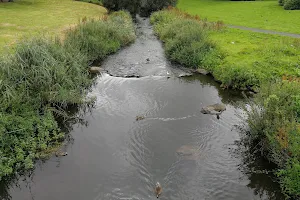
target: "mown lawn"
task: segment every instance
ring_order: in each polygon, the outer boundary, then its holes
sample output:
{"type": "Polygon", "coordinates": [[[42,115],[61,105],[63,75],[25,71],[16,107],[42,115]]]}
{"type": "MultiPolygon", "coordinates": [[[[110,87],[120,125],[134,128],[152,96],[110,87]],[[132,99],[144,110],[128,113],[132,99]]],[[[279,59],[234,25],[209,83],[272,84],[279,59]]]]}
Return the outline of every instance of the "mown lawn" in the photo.
{"type": "MultiPolygon", "coordinates": [[[[275,78],[279,78],[285,76],[293,76],[300,77],[300,40],[292,38],[261,33],[257,33],[241,30],[227,28],[220,31],[213,31],[209,34],[211,39],[225,52],[225,57],[222,63],[219,67],[219,77],[223,77],[223,79],[233,80],[229,72],[230,71],[235,72],[240,70],[240,73],[250,73],[252,74],[261,81],[266,80],[271,80],[275,78]]],[[[243,74],[242,77],[247,76],[247,74],[243,74]]]]}
{"type": "Polygon", "coordinates": [[[237,25],[278,31],[294,33],[300,33],[300,10],[284,10],[283,7],[279,6],[277,1],[240,1],[218,0],[180,0],[177,7],[182,10],[194,15],[198,15],[202,18],[206,18],[210,21],[214,21],[221,20],[226,24],[237,25]]]}
{"type": "Polygon", "coordinates": [[[106,9],[100,6],[72,0],[16,0],[12,3],[0,3],[0,52],[2,52],[4,47],[8,47],[14,44],[19,38],[40,34],[60,34],[71,25],[78,23],[81,18],[86,17],[88,18],[93,17],[99,17],[105,13],[106,13],[106,9]]]}

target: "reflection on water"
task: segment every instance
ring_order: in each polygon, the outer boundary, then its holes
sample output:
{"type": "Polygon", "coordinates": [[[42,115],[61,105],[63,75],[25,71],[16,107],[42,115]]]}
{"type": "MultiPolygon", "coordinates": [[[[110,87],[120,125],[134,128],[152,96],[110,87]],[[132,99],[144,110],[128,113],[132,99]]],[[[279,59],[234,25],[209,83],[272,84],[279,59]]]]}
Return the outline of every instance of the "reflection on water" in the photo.
{"type": "Polygon", "coordinates": [[[0,186],[0,197],[6,200],[15,199],[29,200],[33,199],[40,200],[94,200],[155,199],[154,188],[157,180],[162,184],[163,192],[159,199],[186,200],[224,200],[241,199],[245,200],[262,199],[280,199],[281,195],[277,191],[279,186],[272,181],[272,176],[257,174],[252,171],[253,167],[264,168],[264,164],[250,161],[246,155],[238,155],[230,150],[240,147],[234,142],[240,140],[239,133],[232,127],[240,123],[240,119],[235,114],[241,112],[234,103],[241,100],[241,93],[222,89],[209,77],[199,75],[181,78],[176,78],[186,72],[169,64],[163,54],[163,48],[154,36],[148,19],[139,19],[139,36],[136,43],[106,60],[103,65],[110,73],[117,76],[130,75],[139,75],[143,78],[128,78],[114,77],[104,74],[98,78],[96,83],[89,95],[98,97],[94,107],[84,114],[66,123],[64,129],[69,130],[72,142],[65,146],[68,156],[60,158],[54,156],[42,163],[37,164],[33,174],[24,181],[15,179],[7,182],[2,182],[0,186]],[[227,105],[219,120],[215,116],[203,115],[200,111],[202,107],[221,102],[227,105]],[[136,116],[142,116],[146,119],[136,121],[136,116]],[[149,57],[150,63],[144,63],[149,57]]]}

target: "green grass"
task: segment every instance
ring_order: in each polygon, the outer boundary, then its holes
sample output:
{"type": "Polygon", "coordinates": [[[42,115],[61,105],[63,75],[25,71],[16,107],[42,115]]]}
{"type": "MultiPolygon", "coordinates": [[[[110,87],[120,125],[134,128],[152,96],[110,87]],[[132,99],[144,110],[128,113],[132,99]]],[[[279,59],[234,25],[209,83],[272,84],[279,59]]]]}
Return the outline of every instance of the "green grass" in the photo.
{"type": "Polygon", "coordinates": [[[227,28],[220,31],[213,31],[210,33],[210,37],[220,48],[225,54],[225,56],[222,62],[219,66],[215,66],[212,70],[215,77],[223,82],[223,84],[228,85],[232,84],[237,87],[244,86],[244,83],[259,87],[262,82],[268,81],[285,76],[293,76],[300,77],[300,40],[276,35],[271,35],[227,28]]]}
{"type": "Polygon", "coordinates": [[[62,33],[71,26],[78,23],[80,19],[85,17],[89,18],[91,17],[96,18],[101,16],[107,12],[105,8],[92,4],[70,0],[16,0],[12,3],[0,3],[0,52],[3,51],[3,47],[11,46],[13,44],[19,39],[23,37],[42,34],[53,34],[62,33]]]}
{"type": "Polygon", "coordinates": [[[166,54],[171,60],[192,68],[203,68],[211,72],[216,79],[221,81],[224,87],[243,88],[249,86],[258,88],[264,82],[276,79],[280,79],[284,76],[291,76],[300,77],[300,40],[276,35],[271,35],[227,28],[221,28],[221,24],[202,21],[194,17],[175,9],[168,11],[163,11],[157,12],[151,16],[151,21],[157,34],[165,43],[166,54]],[[202,29],[206,30],[204,36],[196,38],[199,44],[195,45],[195,39],[189,40],[185,40],[186,36],[195,37],[202,29]],[[201,44],[209,44],[208,46],[201,51],[201,44]],[[196,27],[184,28],[186,23],[196,27]],[[172,33],[168,35],[169,29],[171,29],[172,33]],[[177,48],[176,52],[171,48],[177,48]]]}
{"type": "Polygon", "coordinates": [[[237,25],[256,28],[286,32],[295,33],[300,33],[300,25],[299,21],[300,17],[300,10],[284,10],[283,7],[279,6],[277,1],[240,1],[218,0],[180,0],[177,7],[189,13],[194,15],[198,15],[202,18],[206,18],[210,21],[214,21],[221,20],[226,24],[237,25]]]}

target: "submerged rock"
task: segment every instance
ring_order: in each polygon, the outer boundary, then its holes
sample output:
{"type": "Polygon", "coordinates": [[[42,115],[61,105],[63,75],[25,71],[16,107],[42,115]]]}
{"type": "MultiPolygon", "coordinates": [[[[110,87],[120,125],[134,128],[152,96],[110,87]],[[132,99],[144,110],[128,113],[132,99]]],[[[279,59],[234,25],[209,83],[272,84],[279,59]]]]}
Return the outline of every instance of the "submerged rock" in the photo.
{"type": "Polygon", "coordinates": [[[91,72],[89,73],[96,74],[100,73],[104,71],[101,67],[90,67],[89,71],[91,72]]]}
{"type": "Polygon", "coordinates": [[[185,160],[197,160],[199,157],[200,153],[199,152],[199,148],[198,150],[197,146],[191,145],[184,145],[182,146],[176,150],[177,155],[182,157],[185,160]]]}
{"type": "Polygon", "coordinates": [[[207,106],[202,108],[201,111],[204,114],[214,114],[218,116],[224,111],[226,110],[226,106],[224,104],[220,103],[221,104],[215,104],[207,106]]]}
{"type": "Polygon", "coordinates": [[[145,119],[145,117],[143,116],[136,116],[136,121],[139,121],[145,119]]]}
{"type": "Polygon", "coordinates": [[[60,156],[66,156],[69,154],[66,152],[59,151],[55,152],[55,156],[57,157],[60,156]]]}
{"type": "Polygon", "coordinates": [[[195,72],[196,73],[204,75],[206,75],[210,74],[210,72],[204,69],[198,68],[200,69],[196,69],[195,72]]]}

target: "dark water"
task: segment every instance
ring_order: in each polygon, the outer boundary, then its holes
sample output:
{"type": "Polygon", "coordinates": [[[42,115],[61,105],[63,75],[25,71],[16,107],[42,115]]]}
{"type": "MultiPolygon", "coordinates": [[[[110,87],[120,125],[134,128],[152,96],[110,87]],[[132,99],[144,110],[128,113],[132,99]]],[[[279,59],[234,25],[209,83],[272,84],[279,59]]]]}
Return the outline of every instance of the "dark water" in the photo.
{"type": "Polygon", "coordinates": [[[155,181],[160,181],[164,191],[159,199],[172,200],[224,200],[241,199],[245,200],[262,199],[283,199],[279,191],[278,185],[272,181],[272,175],[254,173],[252,169],[259,169],[270,168],[266,162],[238,152],[239,146],[235,143],[241,138],[234,126],[240,123],[240,119],[235,115],[241,111],[233,105],[237,101],[241,100],[240,95],[221,89],[210,77],[196,76],[176,78],[185,72],[172,67],[164,57],[161,45],[153,36],[147,20],[140,19],[139,37],[136,43],[108,59],[103,65],[110,73],[119,76],[131,74],[142,76],[141,78],[129,78],[115,77],[104,74],[97,79],[97,83],[89,95],[97,97],[96,106],[91,112],[86,113],[84,119],[88,122],[87,126],[74,125],[71,134],[74,140],[66,148],[69,155],[61,158],[53,157],[44,163],[37,166],[32,176],[25,181],[18,181],[18,187],[13,184],[9,186],[0,186],[0,192],[4,199],[23,200],[121,200],[156,199],[154,192],[155,181]],[[221,102],[225,103],[227,108],[219,120],[214,116],[201,114],[200,110],[202,106],[221,102]],[[187,156],[179,156],[176,152],[182,145],[187,145],[195,154],[187,156]],[[144,116],[145,120],[135,121],[138,115],[144,116]],[[151,59],[149,63],[143,63],[147,58],[151,59]]]}

